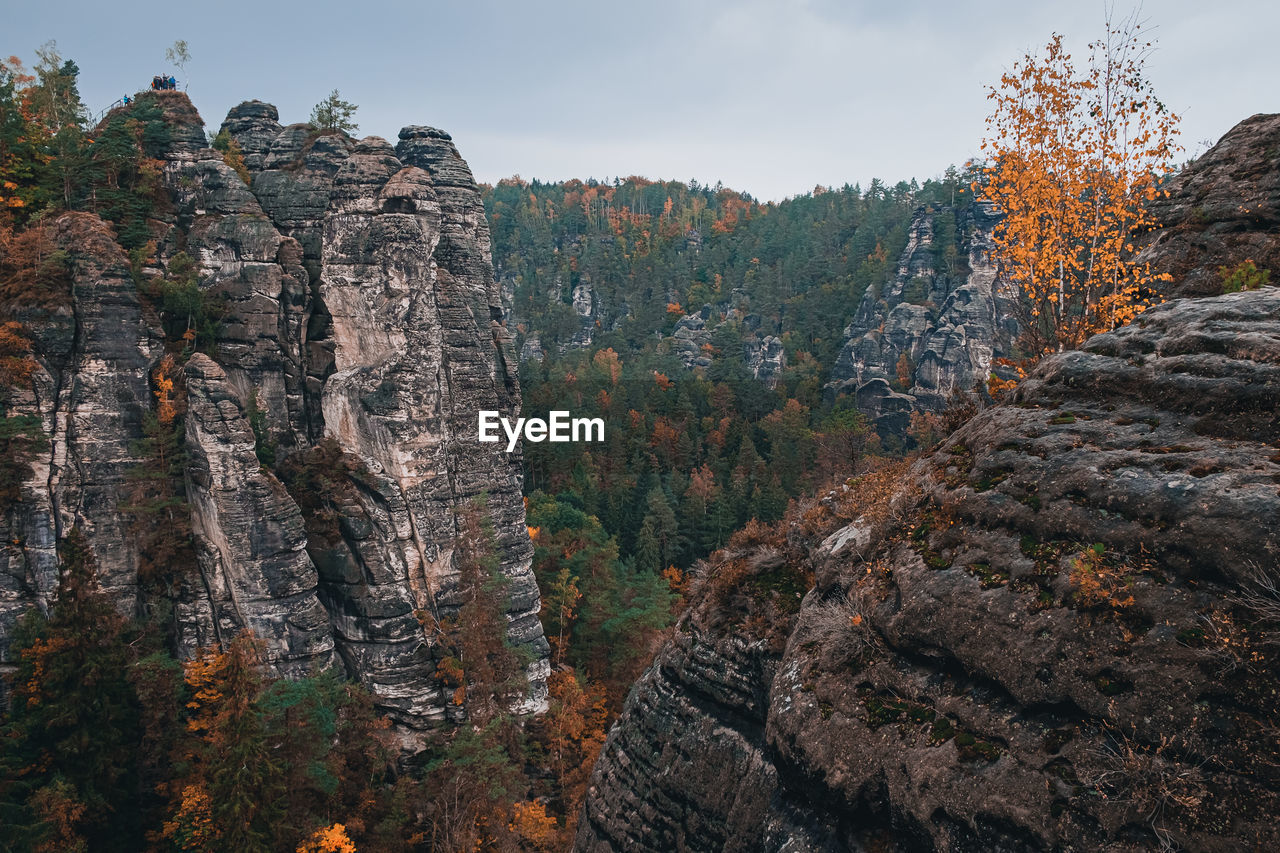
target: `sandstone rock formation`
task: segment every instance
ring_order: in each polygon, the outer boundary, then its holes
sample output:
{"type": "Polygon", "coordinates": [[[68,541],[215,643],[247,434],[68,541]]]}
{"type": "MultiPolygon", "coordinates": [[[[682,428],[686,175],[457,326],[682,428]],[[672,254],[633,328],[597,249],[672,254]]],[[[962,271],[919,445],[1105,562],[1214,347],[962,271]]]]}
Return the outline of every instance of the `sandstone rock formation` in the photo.
{"type": "Polygon", "coordinates": [[[1280,631],[1275,585],[1280,573],[1280,289],[1262,291],[1171,303],[1149,310],[1136,324],[1092,339],[1083,350],[1046,359],[1009,404],[981,412],[902,478],[868,475],[824,499],[775,540],[730,549],[710,571],[697,604],[634,691],[596,766],[577,849],[786,849],[1119,850],[1174,845],[1188,849],[1273,849],[1277,844],[1276,646],[1280,631]],[[806,576],[815,580],[797,613],[780,606],[806,576]]]}
{"type": "Polygon", "coordinates": [[[939,411],[945,408],[953,392],[967,392],[987,380],[994,358],[1008,356],[1017,333],[1007,289],[1001,286],[992,255],[992,231],[998,218],[989,204],[978,202],[955,214],[959,248],[950,256],[935,232],[942,217],[952,217],[952,210],[918,210],[909,226],[908,238],[893,279],[866,292],[852,321],[844,333],[845,343],[832,369],[828,393],[854,395],[858,408],[874,420],[882,433],[903,433],[911,410],[939,411]],[[899,363],[902,357],[909,383],[901,385],[899,363]]]}
{"type": "MultiPolygon", "coordinates": [[[[1132,324],[1043,362],[1008,403],[981,412],[906,471],[872,470],[795,512],[775,531],[748,530],[714,558],[675,634],[634,689],[592,775],[576,850],[993,850],[1276,849],[1280,808],[1280,722],[1274,693],[1280,662],[1280,290],[1275,287],[1231,295],[1180,299],[1149,309],[1132,324]]],[[[1259,143],[1275,130],[1274,117],[1254,117],[1178,180],[1167,210],[1178,211],[1197,195],[1219,212],[1200,224],[1169,217],[1146,248],[1146,258],[1176,270],[1171,293],[1218,291],[1216,264],[1271,257],[1277,242],[1262,200],[1277,173],[1259,143]],[[1257,220],[1235,216],[1241,204],[1264,212],[1257,220]]],[[[886,318],[885,331],[857,336],[845,350],[848,378],[879,412],[909,408],[920,398],[890,388],[890,358],[921,336],[886,318]]],[[[898,279],[925,271],[907,252],[898,279]]],[[[917,252],[928,227],[917,219],[917,252]]]]}
{"type": "Polygon", "coordinates": [[[93,543],[99,563],[99,581],[127,613],[138,608],[137,551],[120,508],[128,502],[128,472],[140,462],[134,444],[142,431],[142,413],[152,408],[147,372],[161,353],[160,340],[147,321],[130,274],[129,262],[109,226],[93,215],[69,212],[53,223],[53,244],[71,256],[70,305],[46,312],[33,310],[19,317],[33,334],[40,358],[30,391],[9,402],[13,412],[38,418],[49,444],[32,462],[33,475],[22,487],[23,498],[4,521],[6,529],[0,549],[0,649],[7,649],[9,630],[22,613],[33,605],[44,606],[58,586],[57,542],[75,526],[81,527],[93,543]]]}
{"type": "MultiPolygon", "coordinates": [[[[244,153],[252,188],[206,142],[202,122],[183,94],[152,96],[162,106],[172,141],[160,160],[167,201],[150,224],[158,248],[139,276],[177,275],[184,255],[194,261],[200,292],[220,308],[220,326],[209,353],[188,353],[185,371],[186,494],[198,563],[172,594],[173,632],[183,654],[250,629],[262,639],[268,661],[279,674],[297,675],[340,665],[367,685],[413,747],[416,732],[454,713],[436,678],[436,628],[462,604],[453,559],[457,512],[478,501],[492,526],[498,568],[509,586],[509,640],[526,652],[530,688],[523,709],[535,710],[545,703],[547,664],[523,507],[519,456],[476,441],[477,410],[493,408],[513,417],[520,404],[512,348],[490,259],[489,234],[475,182],[446,133],[425,126],[404,129],[398,150],[382,139],[313,133],[306,125],[279,126],[275,107],[254,101],[233,108],[223,127],[244,153]],[[297,492],[307,481],[289,476],[325,464],[329,493],[297,492]],[[281,465],[281,475],[259,459],[264,445],[281,465]]],[[[67,214],[57,223],[57,239],[75,258],[70,309],[23,320],[38,333],[39,369],[32,394],[12,402],[15,411],[38,416],[51,441],[6,523],[0,578],[0,647],[23,609],[45,605],[57,584],[56,543],[74,524],[84,529],[97,557],[101,581],[126,615],[140,614],[161,602],[140,600],[138,545],[121,515],[130,470],[138,466],[143,414],[153,409],[152,370],[182,343],[166,342],[155,307],[140,289],[108,225],[89,214],[67,214]]]]}
{"type": "Polygon", "coordinates": [[[703,312],[686,314],[678,320],[672,335],[673,350],[687,369],[708,367],[712,362],[702,347],[709,345],[711,340],[711,333],[707,326],[707,316],[712,312],[708,305],[703,312]]]}
{"type": "Polygon", "coordinates": [[[196,353],[185,366],[188,407],[185,418],[188,488],[203,595],[178,602],[178,636],[185,649],[225,644],[248,628],[261,640],[267,660],[282,674],[305,674],[320,671],[333,663],[334,643],[327,613],[317,598],[318,575],[308,554],[304,523],[297,505],[279,480],[261,467],[255,451],[255,438],[235,391],[222,368],[204,354],[196,353]]]}
{"type": "Polygon", "coordinates": [[[744,346],[747,369],[755,379],[762,381],[769,387],[775,386],[787,364],[785,349],[782,340],[774,335],[767,335],[757,341],[744,346]]]}
{"type": "Polygon", "coordinates": [[[1208,151],[1171,179],[1165,195],[1152,202],[1153,212],[1161,227],[1140,238],[1139,260],[1152,261],[1153,267],[1174,276],[1166,289],[1171,296],[1213,295],[1221,292],[1222,276],[1219,270],[1251,259],[1259,269],[1271,269],[1274,280],[1280,273],[1280,171],[1275,167],[1280,146],[1280,114],[1257,114],[1239,123],[1208,151]]]}

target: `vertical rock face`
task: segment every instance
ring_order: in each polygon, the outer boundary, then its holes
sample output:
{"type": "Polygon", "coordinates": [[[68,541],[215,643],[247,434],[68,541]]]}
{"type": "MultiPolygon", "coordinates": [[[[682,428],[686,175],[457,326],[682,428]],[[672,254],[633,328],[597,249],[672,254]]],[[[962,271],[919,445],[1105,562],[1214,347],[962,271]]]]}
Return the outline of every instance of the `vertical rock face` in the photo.
{"type": "Polygon", "coordinates": [[[1008,355],[1017,331],[1009,299],[997,279],[992,251],[992,232],[997,218],[988,204],[979,201],[958,215],[959,251],[951,254],[935,233],[941,217],[951,212],[916,211],[895,277],[882,287],[868,290],[845,334],[845,343],[833,368],[828,392],[854,394],[859,408],[872,417],[883,432],[904,432],[908,414],[914,410],[941,411],[954,391],[971,391],[976,383],[985,382],[995,358],[1008,355]],[[908,384],[900,383],[900,365],[907,372],[908,384]]]}
{"type": "Polygon", "coordinates": [[[332,663],[334,645],[327,614],[317,598],[317,572],[307,552],[304,525],[298,507],[279,480],[261,467],[255,452],[255,438],[242,409],[240,397],[221,368],[207,356],[196,353],[185,368],[188,405],[186,416],[187,478],[203,596],[179,604],[179,639],[188,648],[226,643],[247,628],[263,642],[267,660],[283,674],[304,674],[324,669],[332,663]]]}
{"type": "Polygon", "coordinates": [[[132,612],[137,606],[136,551],[120,507],[128,503],[128,473],[139,461],[132,445],[141,434],[142,414],[152,408],[147,372],[160,353],[159,340],[146,322],[129,270],[129,262],[109,226],[93,215],[69,212],[53,223],[53,244],[71,256],[70,306],[22,317],[36,344],[38,367],[30,390],[9,402],[14,413],[36,417],[49,441],[30,463],[34,474],[22,487],[22,499],[5,518],[7,530],[0,552],[3,569],[0,603],[0,640],[6,649],[9,629],[27,607],[46,607],[58,584],[56,544],[73,526],[80,526],[95,545],[101,585],[115,597],[123,611],[132,612]]]}
{"type": "MultiPolygon", "coordinates": [[[[387,142],[372,137],[359,143],[335,178],[332,204],[324,225],[321,295],[332,317],[336,372],[325,382],[323,404],[326,433],[363,462],[377,488],[356,495],[362,519],[377,520],[389,499],[399,511],[351,548],[355,562],[376,563],[394,579],[398,600],[388,601],[384,581],[368,591],[348,584],[347,592],[363,604],[371,598],[439,622],[458,607],[453,551],[456,509],[485,495],[504,569],[509,580],[511,637],[532,652],[531,681],[541,686],[546,679],[545,645],[537,619],[538,598],[530,567],[532,552],[524,525],[518,459],[476,441],[476,413],[482,409],[509,411],[511,386],[490,311],[498,296],[467,242],[478,230],[457,193],[452,199],[452,252],[439,256],[447,228],[431,175],[421,168],[402,165],[387,142]]],[[[414,660],[375,656],[365,657],[380,683],[395,684],[403,699],[429,697],[435,692],[434,669],[414,660]]],[[[353,655],[363,654],[382,626],[362,621],[356,607],[342,625],[353,655]]],[[[406,710],[418,717],[434,713],[416,703],[406,710]]]]}
{"type": "Polygon", "coordinates": [[[238,175],[210,148],[177,148],[166,155],[164,174],[173,201],[174,220],[160,254],[170,261],[180,245],[199,267],[201,289],[223,304],[223,316],[216,355],[243,401],[256,397],[257,408],[264,413],[273,435],[289,449],[305,441],[310,421],[319,416],[314,402],[305,397],[306,335],[312,311],[308,277],[297,241],[281,235],[238,175]]]}
{"type": "MultiPolygon", "coordinates": [[[[437,684],[434,628],[462,604],[453,559],[457,512],[478,500],[494,531],[496,561],[510,592],[509,638],[528,652],[530,685],[524,711],[545,704],[548,649],[537,618],[539,603],[524,520],[519,457],[477,442],[477,410],[493,409],[514,417],[520,401],[482,207],[471,173],[445,132],[423,127],[405,128],[398,152],[382,139],[312,133],[306,125],[281,126],[271,105],[249,101],[232,110],[223,126],[240,147],[252,179],[252,189],[206,144],[202,123],[184,95],[162,92],[161,104],[174,141],[161,158],[169,200],[152,224],[158,255],[143,276],[172,273],[182,252],[194,260],[203,296],[221,307],[220,331],[209,354],[191,354],[186,364],[186,483],[199,574],[183,579],[174,604],[175,634],[184,653],[250,629],[263,640],[271,666],[287,676],[340,666],[365,683],[408,735],[444,718],[450,706],[437,684]],[[333,495],[293,495],[257,454],[266,442],[278,459],[329,460],[342,481],[333,495]]],[[[10,402],[14,411],[38,416],[49,439],[18,504],[5,518],[8,531],[0,558],[0,642],[26,607],[45,605],[57,584],[56,542],[73,523],[84,528],[97,557],[102,582],[126,614],[140,612],[137,547],[120,512],[144,414],[153,408],[149,376],[165,352],[155,307],[140,294],[110,227],[91,215],[67,214],[56,231],[76,262],[70,309],[29,318],[42,362],[30,393],[10,402]]]]}

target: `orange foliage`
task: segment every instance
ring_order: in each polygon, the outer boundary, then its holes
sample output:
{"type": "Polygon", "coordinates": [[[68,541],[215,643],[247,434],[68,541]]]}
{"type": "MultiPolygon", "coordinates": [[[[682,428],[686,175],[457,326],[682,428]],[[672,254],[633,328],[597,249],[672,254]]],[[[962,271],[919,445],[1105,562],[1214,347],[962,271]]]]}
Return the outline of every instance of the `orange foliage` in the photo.
{"type": "Polygon", "coordinates": [[[204,851],[212,849],[217,838],[212,818],[212,801],[207,792],[200,785],[188,785],[183,788],[178,809],[173,819],[163,823],[162,837],[171,839],[180,850],[189,851],[204,851]]]}
{"type": "Polygon", "coordinates": [[[61,253],[52,236],[52,228],[41,221],[21,231],[0,225],[0,304],[7,306],[29,306],[48,308],[68,304],[70,297],[71,279],[68,255],[61,253]]]}
{"type": "Polygon", "coordinates": [[[335,823],[329,826],[319,829],[306,841],[296,847],[296,853],[356,853],[356,847],[347,834],[345,824],[335,823]]]}
{"type": "Polygon", "coordinates": [[[654,370],[654,379],[659,388],[665,391],[670,389],[673,385],[672,380],[663,373],[654,370]]]}
{"type": "Polygon", "coordinates": [[[684,310],[679,302],[669,302],[666,307],[667,314],[683,314],[684,310]]]}
{"type": "Polygon", "coordinates": [[[896,378],[900,387],[904,390],[910,389],[914,383],[914,371],[915,367],[908,353],[905,351],[900,354],[895,366],[896,378]]]}
{"type": "Polygon", "coordinates": [[[193,658],[184,664],[184,677],[192,696],[187,704],[190,714],[187,725],[189,731],[202,734],[206,741],[216,747],[220,745],[227,723],[248,713],[261,677],[262,656],[261,642],[247,631],[231,642],[225,652],[212,648],[201,648],[193,658]]]}
{"type": "Polygon", "coordinates": [[[673,565],[669,565],[662,573],[662,577],[666,580],[671,591],[678,596],[677,610],[682,608],[683,602],[687,600],[690,586],[689,575],[673,565]]]}
{"type": "Polygon", "coordinates": [[[713,470],[705,462],[698,468],[691,472],[689,484],[685,494],[695,496],[704,502],[708,502],[714,498],[718,491],[713,470]]]}
{"type": "Polygon", "coordinates": [[[1172,166],[1178,117],[1155,98],[1143,76],[1143,63],[1152,46],[1139,37],[1140,24],[1133,17],[1118,27],[1107,21],[1104,39],[1090,45],[1093,57],[1086,73],[1077,71],[1057,34],[1049,42],[1043,57],[1026,54],[988,95],[994,106],[983,147],[993,159],[985,171],[986,185],[973,187],[1005,212],[994,238],[1005,277],[1022,292],[1024,346],[1033,361],[1046,353],[1077,347],[1089,335],[1125,324],[1156,299],[1151,285],[1167,278],[1132,260],[1132,235],[1155,225],[1146,204],[1159,193],[1158,181],[1172,166]]]}
{"type": "MultiPolygon", "coordinates": [[[[538,851],[549,851],[561,848],[557,844],[559,827],[554,817],[547,814],[545,805],[540,802],[520,802],[513,806],[509,829],[530,849],[538,851]]],[[[299,848],[299,853],[305,852],[299,848]]]]}
{"type": "Polygon", "coordinates": [[[79,835],[78,826],[87,808],[76,796],[75,789],[63,779],[35,790],[31,797],[31,808],[45,829],[44,838],[33,847],[34,853],[63,853],[88,849],[85,840],[79,835]]]}
{"type": "Polygon", "coordinates": [[[650,439],[650,446],[657,448],[673,448],[682,431],[664,416],[657,416],[650,439]]]}
{"type": "Polygon", "coordinates": [[[22,326],[15,322],[0,323],[0,389],[6,389],[27,383],[38,366],[35,360],[31,357],[32,341],[26,337],[22,326]]]}
{"type": "Polygon", "coordinates": [[[1076,604],[1081,607],[1108,607],[1112,609],[1122,609],[1130,606],[1135,602],[1131,593],[1132,579],[1124,563],[1107,554],[1104,544],[1099,543],[1084,549],[1072,562],[1070,576],[1076,604]]]}
{"type": "Polygon", "coordinates": [[[605,740],[609,715],[606,692],[601,685],[593,684],[584,688],[571,668],[561,667],[552,673],[548,681],[550,708],[539,725],[551,768],[560,790],[562,800],[571,806],[566,814],[565,829],[560,849],[566,849],[571,841],[579,812],[578,806],[584,797],[589,776],[605,740]]]}
{"type": "Polygon", "coordinates": [[[32,666],[32,677],[25,686],[24,696],[27,706],[34,706],[40,704],[48,660],[66,650],[70,644],[66,637],[57,636],[47,639],[38,637],[20,656],[32,666]]]}
{"type": "Polygon", "coordinates": [[[718,194],[717,199],[719,203],[720,217],[712,223],[712,232],[723,234],[731,232],[741,220],[750,219],[756,205],[733,191],[725,189],[718,194]]]}
{"type": "Polygon", "coordinates": [[[616,385],[620,378],[621,374],[621,363],[618,354],[611,347],[606,349],[599,351],[593,356],[593,361],[597,367],[603,371],[610,377],[611,383],[616,385]]]}
{"type": "Polygon", "coordinates": [[[166,354],[152,373],[153,381],[155,385],[156,409],[157,417],[161,424],[169,426],[180,413],[179,402],[174,398],[175,374],[180,370],[172,354],[166,354]]]}

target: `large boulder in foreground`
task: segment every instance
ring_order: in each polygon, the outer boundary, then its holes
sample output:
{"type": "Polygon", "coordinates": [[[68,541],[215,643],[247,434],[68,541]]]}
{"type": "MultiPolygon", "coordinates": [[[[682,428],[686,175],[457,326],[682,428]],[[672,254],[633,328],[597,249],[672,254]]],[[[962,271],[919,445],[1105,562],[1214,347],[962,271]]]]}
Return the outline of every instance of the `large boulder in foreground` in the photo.
{"type": "Polygon", "coordinates": [[[1278,849],[1280,805],[1280,703],[1276,703],[1280,609],[1280,288],[1174,302],[1150,309],[1134,325],[1091,339],[1082,350],[1046,359],[1008,404],[987,408],[900,477],[874,471],[815,504],[772,535],[743,538],[716,560],[675,636],[634,690],[595,770],[578,837],[578,850],[664,849],[1125,850],[1177,847],[1200,850],[1278,849]],[[778,609],[809,576],[814,584],[794,615],[778,609]]]}
{"type": "Polygon", "coordinates": [[[1230,269],[1245,261],[1253,261],[1257,268],[1271,270],[1274,277],[1280,277],[1280,144],[1280,114],[1257,114],[1237,124],[1213,147],[1169,180],[1167,195],[1153,201],[1152,212],[1162,226],[1139,239],[1142,249],[1137,260],[1151,263],[1153,269],[1173,275],[1166,292],[1173,296],[1213,295],[1222,292],[1222,266],[1230,269]]]}

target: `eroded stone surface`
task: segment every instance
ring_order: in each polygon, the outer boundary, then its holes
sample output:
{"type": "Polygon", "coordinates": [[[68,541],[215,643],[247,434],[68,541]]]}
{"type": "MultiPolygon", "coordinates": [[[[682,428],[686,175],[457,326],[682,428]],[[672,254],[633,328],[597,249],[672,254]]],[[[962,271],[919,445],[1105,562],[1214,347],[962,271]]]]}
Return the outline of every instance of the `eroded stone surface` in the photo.
{"type": "Polygon", "coordinates": [[[998,277],[993,251],[993,230],[998,219],[988,203],[975,203],[958,216],[965,264],[957,257],[946,264],[944,248],[934,244],[938,213],[921,209],[915,213],[894,279],[868,290],[844,335],[845,343],[832,370],[828,392],[854,394],[858,408],[873,419],[882,433],[905,434],[911,411],[940,411],[947,406],[954,392],[967,393],[986,381],[995,358],[1008,356],[1018,331],[1008,289],[998,277]],[[900,358],[902,363],[910,382],[900,385],[900,358]]]}
{"type": "MultiPolygon", "coordinates": [[[[509,638],[528,653],[530,688],[522,710],[535,711],[545,705],[548,649],[537,618],[539,603],[522,503],[519,456],[476,441],[476,412],[482,407],[515,416],[520,397],[476,183],[446,133],[425,127],[406,128],[398,152],[386,140],[313,133],[306,125],[279,126],[274,106],[249,101],[233,109],[223,126],[241,147],[254,180],[251,190],[207,143],[202,123],[184,94],[158,97],[174,142],[161,158],[163,184],[169,195],[150,224],[158,252],[137,271],[142,279],[174,273],[181,252],[196,262],[199,289],[223,308],[219,333],[210,353],[190,354],[186,366],[186,487],[199,567],[176,583],[173,617],[181,655],[250,629],[262,639],[272,669],[289,677],[340,664],[372,689],[380,706],[399,723],[408,749],[420,744],[416,732],[443,719],[451,706],[436,680],[436,627],[461,605],[452,553],[457,513],[478,500],[493,527],[498,569],[510,583],[509,638]],[[317,506],[312,494],[297,501],[255,451],[263,440],[275,447],[276,461],[310,458],[323,439],[332,462],[343,466],[339,486],[318,505],[324,519],[305,517],[298,505],[317,506]],[[249,414],[255,406],[262,417],[257,436],[249,414]]],[[[138,555],[121,513],[145,413],[154,408],[151,374],[165,353],[157,309],[142,295],[109,226],[88,214],[68,214],[57,222],[57,241],[74,255],[70,306],[24,319],[36,336],[40,364],[31,391],[6,403],[39,419],[50,439],[15,510],[8,514],[0,577],[0,641],[26,607],[46,605],[57,585],[56,541],[75,523],[83,528],[98,560],[100,580],[128,616],[158,603],[139,600],[138,555]]]]}
{"type": "Polygon", "coordinates": [[[138,607],[137,556],[121,507],[129,502],[128,472],[140,461],[134,443],[141,435],[143,413],[150,410],[149,367],[160,354],[159,340],[145,319],[129,270],[129,263],[110,226],[92,214],[66,213],[54,222],[51,234],[55,246],[69,253],[72,269],[68,305],[49,311],[31,311],[21,318],[33,337],[38,365],[30,388],[9,401],[13,413],[37,417],[48,440],[30,464],[34,474],[22,487],[23,498],[6,519],[8,532],[0,549],[4,570],[0,575],[0,646],[5,647],[12,625],[30,606],[46,607],[58,585],[56,542],[78,525],[93,544],[99,562],[98,579],[125,614],[138,607]]]}
{"type": "Polygon", "coordinates": [[[1213,295],[1222,292],[1222,267],[1232,268],[1242,262],[1252,260],[1258,269],[1271,270],[1273,283],[1280,279],[1280,167],[1280,114],[1257,114],[1237,124],[1214,146],[1169,181],[1166,194],[1152,202],[1152,211],[1161,227],[1139,238],[1139,260],[1151,262],[1153,270],[1173,275],[1165,290],[1172,296],[1213,295]]]}
{"type": "Polygon", "coordinates": [[[1169,303],[1150,310],[1134,325],[1091,339],[1081,351],[1048,358],[1020,388],[1013,402],[980,413],[911,469],[897,488],[898,509],[870,517],[868,507],[821,517],[782,551],[722,557],[675,637],[636,687],[594,773],[577,844],[583,850],[670,849],[636,834],[645,820],[691,849],[719,850],[724,838],[759,837],[759,849],[1021,850],[1034,849],[1270,849],[1277,845],[1276,644],[1280,629],[1256,579],[1280,565],[1280,289],[1169,303]],[[757,591],[784,564],[811,572],[816,582],[793,621],[784,621],[785,650],[770,646],[749,614],[753,597],[717,592],[744,562],[756,568],[738,588],[757,591]],[[692,755],[699,779],[721,778],[719,787],[688,784],[669,767],[692,755]],[[725,807],[738,799],[771,804],[748,812],[725,807]],[[709,742],[754,745],[751,762],[739,746],[709,751],[709,742]],[[747,669],[739,663],[742,648],[757,649],[759,661],[747,669]]]}
{"type": "Polygon", "coordinates": [[[307,540],[300,510],[278,479],[261,466],[255,452],[255,440],[239,398],[225,372],[210,358],[197,352],[185,367],[188,406],[186,416],[187,484],[203,597],[179,603],[179,641],[187,650],[226,643],[247,629],[260,640],[267,660],[278,672],[288,675],[314,674],[332,664],[334,644],[327,613],[317,598],[317,572],[307,552],[307,540]]]}

